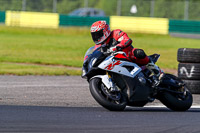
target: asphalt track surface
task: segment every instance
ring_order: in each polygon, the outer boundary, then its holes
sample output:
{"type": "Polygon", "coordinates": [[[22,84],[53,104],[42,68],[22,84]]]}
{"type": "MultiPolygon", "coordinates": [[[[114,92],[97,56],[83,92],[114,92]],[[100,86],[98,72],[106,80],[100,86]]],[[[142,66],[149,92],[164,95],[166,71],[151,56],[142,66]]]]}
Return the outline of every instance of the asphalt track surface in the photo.
{"type": "Polygon", "coordinates": [[[191,109],[185,112],[174,112],[163,106],[159,101],[149,104],[143,108],[139,108],[127,107],[125,111],[121,112],[114,112],[108,111],[97,104],[91,96],[89,91],[87,82],[83,79],[77,76],[4,76],[0,76],[0,132],[47,132],[86,133],[100,133],[104,132],[117,133],[169,133],[200,133],[200,120],[199,95],[194,95],[194,103],[191,109]]]}

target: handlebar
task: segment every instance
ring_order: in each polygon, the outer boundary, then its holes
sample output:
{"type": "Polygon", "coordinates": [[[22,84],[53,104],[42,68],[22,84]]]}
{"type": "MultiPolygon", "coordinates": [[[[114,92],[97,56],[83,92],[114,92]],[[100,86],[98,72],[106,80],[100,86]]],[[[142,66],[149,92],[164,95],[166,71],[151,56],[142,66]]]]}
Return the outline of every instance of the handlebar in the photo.
{"type": "Polygon", "coordinates": [[[101,52],[105,55],[109,56],[110,55],[115,55],[117,53],[125,54],[126,57],[126,53],[122,51],[113,51],[114,48],[116,48],[116,46],[108,48],[107,49],[106,45],[102,44],[104,45],[102,45],[93,51],[93,52],[97,51],[101,49],[101,52]]]}

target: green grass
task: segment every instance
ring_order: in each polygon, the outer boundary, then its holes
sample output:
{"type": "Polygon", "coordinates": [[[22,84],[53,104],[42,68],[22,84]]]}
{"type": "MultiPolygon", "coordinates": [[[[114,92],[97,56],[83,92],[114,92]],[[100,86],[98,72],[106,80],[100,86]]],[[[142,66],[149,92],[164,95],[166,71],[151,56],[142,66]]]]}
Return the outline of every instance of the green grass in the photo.
{"type": "Polygon", "coordinates": [[[88,30],[75,28],[71,29],[62,29],[56,30],[40,29],[18,28],[4,27],[0,27],[0,62],[22,62],[44,64],[60,64],[70,66],[81,66],[83,60],[83,56],[88,47],[92,45],[92,41],[90,38],[88,30]]]}
{"type": "Polygon", "coordinates": [[[200,40],[196,39],[181,38],[173,37],[169,36],[171,35],[153,35],[137,34],[133,35],[131,34],[130,36],[133,40],[133,45],[138,48],[143,48],[149,56],[151,54],[157,53],[161,55],[161,57],[158,62],[158,65],[162,68],[164,68],[177,69],[178,65],[177,58],[177,50],[180,48],[200,48],[200,40]]]}
{"type": "Polygon", "coordinates": [[[8,63],[0,63],[0,74],[3,75],[7,74],[12,75],[80,75],[81,71],[79,70],[72,70],[67,68],[61,67],[47,66],[31,65],[22,64],[8,63]]]}
{"type": "MultiPolygon", "coordinates": [[[[45,68],[45,70],[40,66],[27,66],[6,64],[5,62],[22,63],[47,64],[62,65],[67,66],[82,67],[83,57],[85,53],[88,48],[94,45],[90,35],[89,28],[78,28],[74,27],[70,28],[48,29],[21,28],[17,27],[12,27],[0,26],[0,50],[1,74],[7,74],[5,73],[15,74],[15,73],[20,75],[27,74],[53,75],[54,74],[58,75],[67,74],[77,74],[77,72],[68,73],[70,71],[62,70],[58,70],[61,72],[53,72],[55,68],[45,68]],[[38,70],[41,69],[41,71],[37,73],[38,70]],[[14,70],[16,66],[16,72],[14,70]],[[10,69],[13,72],[9,72],[10,69]],[[46,71],[43,74],[42,71],[46,71]],[[30,73],[27,71],[32,71],[30,73]]],[[[133,46],[137,48],[141,48],[145,50],[148,55],[156,53],[161,54],[161,57],[157,64],[162,68],[177,69],[178,64],[177,59],[177,52],[178,48],[200,48],[200,40],[191,39],[179,38],[172,37],[168,35],[158,35],[142,34],[138,34],[128,33],[129,37],[131,37],[133,41],[133,46]]]]}

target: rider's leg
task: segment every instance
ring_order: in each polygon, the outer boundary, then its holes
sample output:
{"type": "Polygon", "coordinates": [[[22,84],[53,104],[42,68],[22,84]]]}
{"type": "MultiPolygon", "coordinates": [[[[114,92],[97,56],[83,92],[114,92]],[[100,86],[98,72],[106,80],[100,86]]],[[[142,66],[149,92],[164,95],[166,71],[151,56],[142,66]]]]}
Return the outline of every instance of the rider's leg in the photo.
{"type": "Polygon", "coordinates": [[[134,62],[140,66],[141,66],[145,65],[149,63],[149,59],[145,52],[141,49],[134,48],[130,51],[129,56],[134,62]]]}

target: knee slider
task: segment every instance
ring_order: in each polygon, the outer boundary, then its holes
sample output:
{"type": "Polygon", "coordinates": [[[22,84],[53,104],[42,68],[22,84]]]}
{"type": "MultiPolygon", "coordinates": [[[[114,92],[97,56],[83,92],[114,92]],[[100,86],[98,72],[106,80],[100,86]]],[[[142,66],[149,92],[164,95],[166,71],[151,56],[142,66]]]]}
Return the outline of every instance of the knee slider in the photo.
{"type": "Polygon", "coordinates": [[[144,59],[146,56],[145,52],[141,49],[135,49],[134,51],[134,55],[135,57],[140,59],[144,59]]]}

